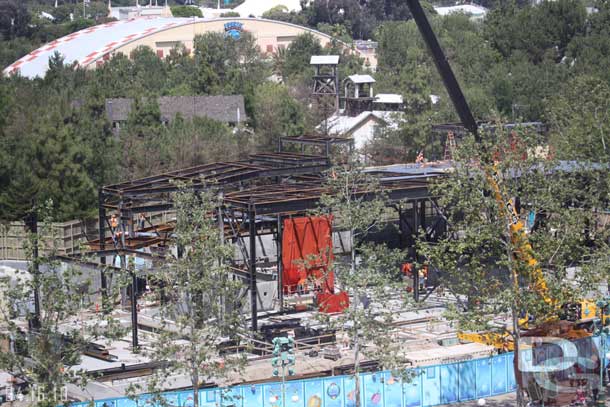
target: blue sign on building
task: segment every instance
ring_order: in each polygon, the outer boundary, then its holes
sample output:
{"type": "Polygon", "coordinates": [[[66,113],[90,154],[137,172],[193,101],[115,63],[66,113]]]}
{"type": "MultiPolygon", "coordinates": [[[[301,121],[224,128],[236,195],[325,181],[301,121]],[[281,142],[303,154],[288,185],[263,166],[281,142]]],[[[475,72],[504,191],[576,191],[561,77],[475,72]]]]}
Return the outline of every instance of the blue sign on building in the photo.
{"type": "Polygon", "coordinates": [[[243,24],[239,22],[228,22],[224,24],[225,34],[233,38],[234,39],[239,39],[241,36],[242,31],[243,33],[243,24]]]}

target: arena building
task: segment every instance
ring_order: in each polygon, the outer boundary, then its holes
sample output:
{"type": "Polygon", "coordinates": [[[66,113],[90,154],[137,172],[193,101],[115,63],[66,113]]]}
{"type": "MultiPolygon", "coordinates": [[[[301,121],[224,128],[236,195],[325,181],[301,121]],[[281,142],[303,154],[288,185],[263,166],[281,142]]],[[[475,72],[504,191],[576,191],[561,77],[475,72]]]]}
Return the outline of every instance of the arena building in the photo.
{"type": "MultiPolygon", "coordinates": [[[[325,34],[305,27],[278,21],[254,18],[212,18],[140,17],[121,21],[115,21],[81,30],[47,44],[23,57],[3,70],[4,75],[18,74],[31,78],[44,76],[48,68],[48,60],[55,52],[59,52],[64,58],[67,64],[75,63],[82,68],[93,69],[102,64],[115,54],[120,53],[128,55],[138,46],[147,46],[154,50],[160,58],[164,58],[175,45],[182,44],[188,49],[193,50],[194,36],[208,32],[222,32],[237,38],[244,32],[252,33],[262,53],[274,53],[280,48],[288,46],[298,35],[310,33],[319,40],[323,47],[328,45],[333,38],[325,34]]],[[[373,70],[376,65],[376,57],[366,54],[356,48],[352,51],[361,55],[373,70]]]]}

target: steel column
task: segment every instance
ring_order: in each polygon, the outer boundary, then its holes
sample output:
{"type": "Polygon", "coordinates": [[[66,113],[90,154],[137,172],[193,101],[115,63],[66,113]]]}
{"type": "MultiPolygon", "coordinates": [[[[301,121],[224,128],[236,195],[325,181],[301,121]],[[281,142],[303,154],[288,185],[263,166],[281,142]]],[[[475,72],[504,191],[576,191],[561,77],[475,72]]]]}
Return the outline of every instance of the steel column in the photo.
{"type": "Polygon", "coordinates": [[[135,270],[130,270],[132,278],[131,289],[131,306],[132,328],[132,347],[134,352],[138,351],[139,346],[138,339],[138,321],[137,298],[136,294],[137,288],[137,278],[135,270]]]}
{"type": "Polygon", "coordinates": [[[278,215],[277,218],[276,243],[277,255],[277,262],[278,284],[278,295],[280,303],[280,312],[283,312],[284,308],[283,299],[284,299],[283,292],[283,270],[282,253],[283,225],[283,221],[282,216],[278,215]]]}
{"type": "Polygon", "coordinates": [[[256,213],[254,204],[250,204],[248,210],[249,232],[249,243],[250,259],[249,263],[250,273],[250,283],[251,321],[251,329],[253,332],[257,332],[257,296],[256,263],[256,213]]]}
{"type": "Polygon", "coordinates": [[[31,213],[27,215],[26,222],[27,227],[32,235],[32,257],[31,261],[32,267],[32,272],[34,279],[34,317],[31,322],[31,325],[34,330],[38,330],[41,326],[40,318],[41,316],[39,287],[40,283],[39,278],[40,274],[39,265],[39,247],[38,224],[38,218],[36,209],[33,209],[31,213]]]}
{"type": "MultiPolygon", "coordinates": [[[[412,230],[413,240],[413,244],[411,248],[410,247],[410,252],[414,261],[417,261],[417,253],[416,249],[415,244],[417,237],[419,227],[418,204],[417,200],[413,202],[413,226],[412,230]]],[[[414,298],[415,302],[419,302],[419,271],[415,268],[413,269],[414,279],[414,298]]]]}
{"type": "MultiPolygon", "coordinates": [[[[101,187],[98,191],[98,219],[99,233],[100,251],[105,251],[105,243],[106,231],[105,227],[106,223],[106,210],[104,206],[104,195],[101,187]]],[[[100,257],[101,270],[100,271],[101,284],[102,304],[102,309],[106,310],[105,303],[107,299],[107,281],[105,271],[106,260],[106,256],[104,255],[100,257]]]]}

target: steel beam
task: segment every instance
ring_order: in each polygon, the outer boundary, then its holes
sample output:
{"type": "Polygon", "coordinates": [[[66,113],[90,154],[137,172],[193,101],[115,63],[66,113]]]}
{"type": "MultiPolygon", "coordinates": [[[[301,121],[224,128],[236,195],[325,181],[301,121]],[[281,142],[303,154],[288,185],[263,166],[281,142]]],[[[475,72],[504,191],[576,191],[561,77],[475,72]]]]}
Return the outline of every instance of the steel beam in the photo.
{"type": "Polygon", "coordinates": [[[407,0],[408,6],[421,34],[431,53],[436,66],[439,72],[455,108],[461,121],[468,130],[474,134],[478,141],[481,141],[477,133],[478,127],[457,80],[446,57],[443,52],[420,3],[419,0],[407,0]]]}
{"type": "MultiPolygon", "coordinates": [[[[281,190],[276,193],[278,197],[275,199],[262,202],[251,202],[238,199],[227,198],[226,202],[236,207],[247,208],[253,204],[256,206],[256,213],[259,215],[267,215],[298,212],[316,208],[319,204],[319,200],[321,195],[321,191],[316,191],[309,197],[297,198],[299,197],[288,197],[285,199],[281,199],[281,190]]],[[[417,200],[427,198],[429,193],[427,187],[410,188],[396,189],[387,191],[388,198],[393,201],[404,200],[417,200]]],[[[370,192],[361,195],[365,201],[374,199],[378,193],[370,192]]]]}

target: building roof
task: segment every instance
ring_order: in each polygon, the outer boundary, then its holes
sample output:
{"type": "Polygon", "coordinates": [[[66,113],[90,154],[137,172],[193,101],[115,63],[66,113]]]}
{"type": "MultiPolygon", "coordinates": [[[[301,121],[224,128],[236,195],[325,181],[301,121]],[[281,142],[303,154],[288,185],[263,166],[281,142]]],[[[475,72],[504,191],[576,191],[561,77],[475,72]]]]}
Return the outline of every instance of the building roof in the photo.
{"type": "Polygon", "coordinates": [[[369,83],[375,83],[375,79],[369,75],[356,74],[348,77],[352,82],[356,84],[369,83]]]}
{"type": "Polygon", "coordinates": [[[404,114],[400,112],[380,111],[365,111],[354,117],[346,116],[343,111],[333,114],[326,122],[321,123],[318,127],[318,131],[324,131],[326,126],[330,136],[353,136],[356,149],[362,148],[367,142],[371,140],[374,134],[374,127],[369,127],[364,133],[366,134],[354,135],[355,132],[367,122],[372,121],[378,124],[384,125],[392,129],[397,129],[401,120],[401,118],[404,114]]]}
{"type": "Polygon", "coordinates": [[[59,52],[64,58],[65,63],[86,66],[122,46],[146,36],[179,26],[191,24],[198,19],[188,18],[145,18],[116,21],[91,27],[58,39],[41,47],[20,59],[5,69],[2,73],[6,75],[19,71],[22,76],[31,78],[44,75],[48,68],[48,60],[55,52],[59,52]]]}
{"type": "Polygon", "coordinates": [[[284,6],[289,11],[301,11],[301,4],[300,0],[246,0],[241,4],[234,8],[233,11],[238,12],[243,17],[247,17],[251,16],[260,17],[264,13],[277,6],[284,6]]]}
{"type": "Polygon", "coordinates": [[[395,104],[401,104],[403,103],[403,99],[402,95],[396,94],[383,94],[381,93],[376,95],[374,102],[376,103],[395,104]]]}
{"type": "Polygon", "coordinates": [[[204,17],[208,18],[212,17],[213,18],[218,18],[223,14],[227,13],[234,12],[234,10],[230,8],[220,8],[204,7],[200,7],[200,11],[201,10],[204,17]]]}
{"type": "MultiPolygon", "coordinates": [[[[205,24],[217,21],[238,21],[243,22],[254,21],[271,23],[278,26],[278,32],[285,26],[295,27],[308,32],[331,39],[328,35],[308,28],[280,21],[260,19],[238,18],[194,18],[139,17],[130,19],[110,22],[85,29],[55,40],[24,56],[3,70],[3,75],[19,74],[27,78],[42,77],[47,73],[49,58],[57,51],[63,56],[65,64],[75,64],[81,67],[93,65],[106,58],[110,53],[119,52],[121,48],[129,44],[155,34],[185,26],[197,24],[205,24]]],[[[182,34],[176,34],[176,41],[182,41],[186,40],[182,34]]]]}
{"type": "MultiPolygon", "coordinates": [[[[147,6],[142,7],[130,6],[123,6],[113,7],[110,9],[109,16],[118,20],[123,19],[127,15],[131,13],[135,13],[140,16],[162,16],[166,11],[164,6],[147,6]]],[[[166,15],[166,17],[172,16],[170,11],[170,15],[166,15]]]]}
{"type": "MultiPolygon", "coordinates": [[[[178,113],[185,119],[191,119],[194,117],[207,117],[219,121],[227,123],[234,123],[243,122],[247,119],[245,111],[244,99],[242,95],[233,95],[229,96],[164,96],[158,98],[162,121],[172,121],[178,113]]],[[[106,114],[111,122],[119,122],[127,120],[133,103],[133,99],[123,98],[106,99],[106,114]]]]}
{"type": "MultiPolygon", "coordinates": [[[[365,111],[356,116],[352,117],[344,115],[343,112],[336,113],[329,117],[327,121],[328,130],[329,134],[336,135],[341,135],[348,134],[366,120],[371,119],[384,123],[390,127],[394,128],[398,126],[399,118],[402,114],[401,112],[381,111],[374,110],[376,111],[365,111]]],[[[319,127],[324,126],[323,122],[319,127]]]]}
{"type": "Polygon", "coordinates": [[[488,13],[488,9],[484,7],[472,4],[463,4],[465,5],[460,5],[444,7],[435,7],[435,11],[440,15],[445,16],[450,14],[461,13],[467,14],[477,18],[482,18],[488,13]]]}
{"type": "Polygon", "coordinates": [[[310,60],[310,64],[313,65],[337,65],[339,62],[339,56],[337,55],[313,55],[310,60]]]}

